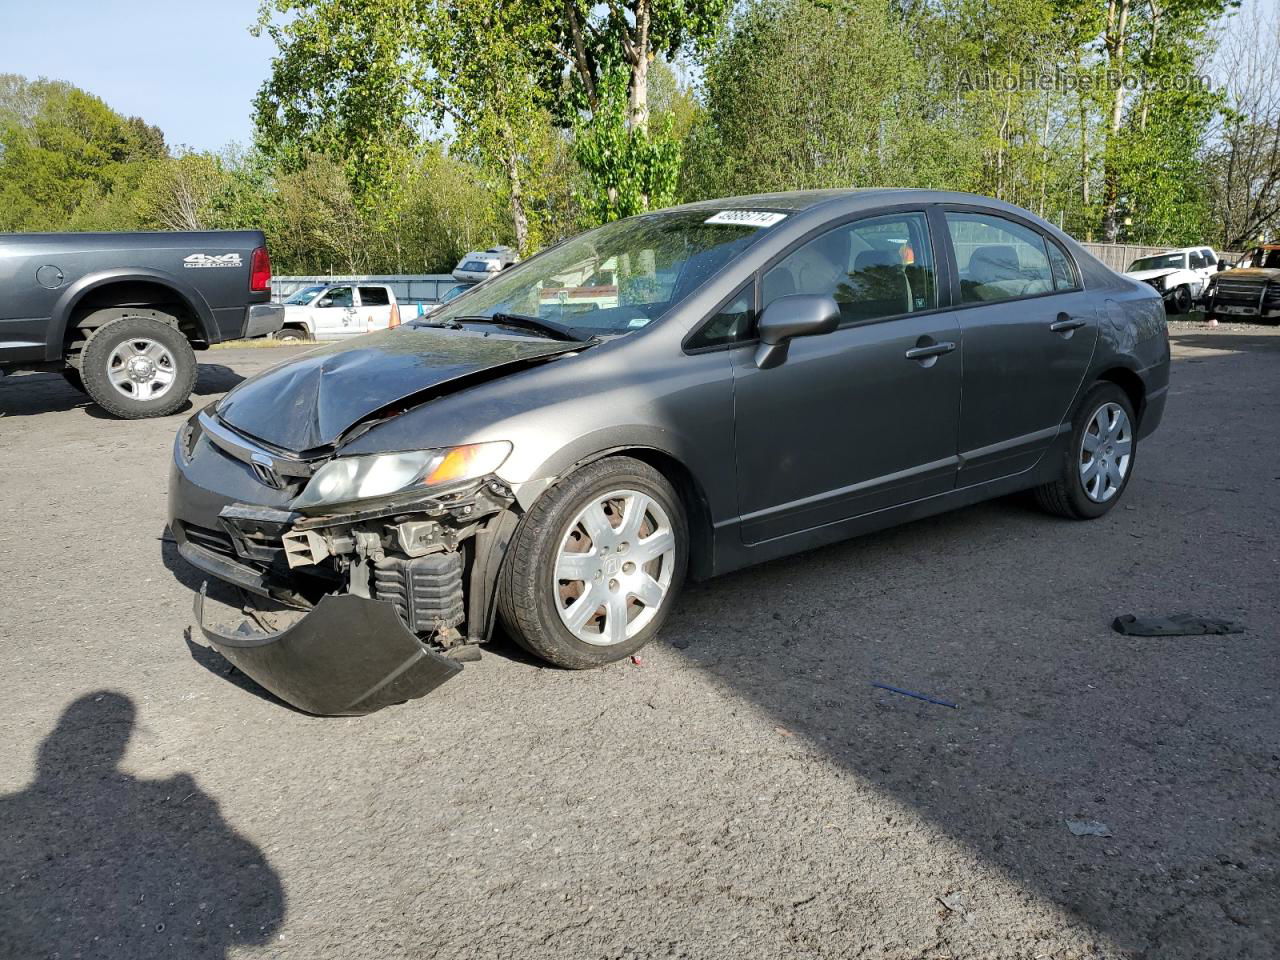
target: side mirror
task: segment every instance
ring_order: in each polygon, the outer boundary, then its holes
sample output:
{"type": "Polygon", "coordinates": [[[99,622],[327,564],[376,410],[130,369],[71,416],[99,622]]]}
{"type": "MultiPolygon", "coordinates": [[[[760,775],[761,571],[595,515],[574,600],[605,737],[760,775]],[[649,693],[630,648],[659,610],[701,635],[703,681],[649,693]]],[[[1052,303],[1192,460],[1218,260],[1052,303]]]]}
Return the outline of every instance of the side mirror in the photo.
{"type": "Polygon", "coordinates": [[[831,333],[838,327],[841,317],[838,305],[832,296],[802,295],[782,296],[766,306],[758,321],[758,334],[761,341],[755,355],[755,363],[759,369],[768,369],[778,366],[786,360],[791,338],[831,333]]]}
{"type": "Polygon", "coordinates": [[[1230,268],[1230,265],[1226,262],[1220,259],[1217,264],[1217,271],[1221,272],[1230,268]]]}
{"type": "Polygon", "coordinates": [[[326,297],[321,299],[317,302],[317,307],[322,308],[327,308],[333,306],[333,302],[330,298],[326,297]]]}

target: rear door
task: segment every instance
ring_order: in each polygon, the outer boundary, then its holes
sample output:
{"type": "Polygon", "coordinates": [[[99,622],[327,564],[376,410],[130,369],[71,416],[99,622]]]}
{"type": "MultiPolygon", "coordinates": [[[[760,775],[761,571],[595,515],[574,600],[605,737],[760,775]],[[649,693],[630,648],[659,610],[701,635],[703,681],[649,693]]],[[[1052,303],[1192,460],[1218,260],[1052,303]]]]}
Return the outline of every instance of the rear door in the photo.
{"type": "Polygon", "coordinates": [[[910,210],[862,218],[830,229],[794,249],[760,276],[761,307],[790,294],[831,295],[841,307],[842,323],[834,333],[791,340],[787,361],[769,370],[756,367],[752,341],[733,350],[737,468],[742,539],[754,544],[950,490],[954,486],[961,375],[957,318],[940,303],[935,240],[923,210],[910,210]]]}
{"type": "Polygon", "coordinates": [[[340,286],[331,288],[319,297],[311,309],[314,322],[314,332],[317,339],[340,339],[365,332],[358,320],[353,287],[340,286]]]}
{"type": "Polygon", "coordinates": [[[387,329],[391,320],[393,299],[389,287],[380,286],[360,286],[357,291],[359,302],[359,317],[366,323],[364,332],[387,329]]]}
{"type": "Polygon", "coordinates": [[[963,398],[959,425],[960,487],[1022,472],[1035,464],[1054,440],[1070,409],[1091,360],[1098,333],[1097,308],[1082,286],[1079,270],[1063,248],[1029,222],[981,208],[948,205],[944,212],[954,277],[953,294],[963,342],[963,398]]]}

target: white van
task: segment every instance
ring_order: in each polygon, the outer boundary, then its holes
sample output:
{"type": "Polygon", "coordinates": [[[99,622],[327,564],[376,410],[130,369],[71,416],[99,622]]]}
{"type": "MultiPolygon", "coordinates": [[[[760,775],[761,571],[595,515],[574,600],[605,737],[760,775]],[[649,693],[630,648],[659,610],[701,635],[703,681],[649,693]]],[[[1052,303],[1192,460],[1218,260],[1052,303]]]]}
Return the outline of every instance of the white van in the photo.
{"type": "Polygon", "coordinates": [[[400,322],[399,309],[394,292],[383,284],[357,284],[312,285],[296,292],[284,300],[285,314],[282,328],[276,336],[280,339],[335,340],[398,326],[400,322]]]}
{"type": "Polygon", "coordinates": [[[496,246],[487,250],[467,253],[460,261],[451,274],[455,279],[464,282],[481,282],[493,276],[519,261],[518,255],[512,248],[505,246],[496,246]]]}

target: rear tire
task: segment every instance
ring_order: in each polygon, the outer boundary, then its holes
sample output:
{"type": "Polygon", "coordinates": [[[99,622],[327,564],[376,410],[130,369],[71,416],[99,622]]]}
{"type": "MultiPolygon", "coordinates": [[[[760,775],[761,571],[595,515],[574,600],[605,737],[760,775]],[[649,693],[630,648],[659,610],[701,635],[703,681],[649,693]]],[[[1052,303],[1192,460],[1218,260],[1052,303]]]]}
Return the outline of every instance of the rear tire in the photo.
{"type": "Polygon", "coordinates": [[[661,628],[678,598],[688,562],[688,528],[682,501],[665,477],[647,464],[627,457],[608,457],[571,474],[538,498],[521,522],[507,554],[497,590],[498,609],[505,628],[522,647],[539,657],[562,668],[582,669],[600,666],[627,657],[645,645],[661,628]],[[576,624],[574,611],[580,604],[582,623],[576,624]],[[641,598],[646,594],[653,597],[652,606],[641,598]]]}
{"type": "Polygon", "coordinates": [[[191,345],[177,328],[158,320],[133,316],[116,319],[98,328],[90,337],[81,356],[80,372],[87,393],[104,410],[124,420],[164,416],[175,412],[184,406],[195,384],[197,364],[191,345]]]}
{"type": "Polygon", "coordinates": [[[1068,447],[1061,457],[1058,479],[1034,489],[1034,495],[1039,506],[1048,512],[1065,518],[1079,520],[1095,519],[1110,511],[1121,498],[1133,473],[1137,450],[1137,422],[1129,398],[1121,388],[1110,382],[1098,382],[1086,395],[1073,418],[1068,447]],[[1116,425],[1114,436],[1099,426],[1105,423],[1116,425]]]}

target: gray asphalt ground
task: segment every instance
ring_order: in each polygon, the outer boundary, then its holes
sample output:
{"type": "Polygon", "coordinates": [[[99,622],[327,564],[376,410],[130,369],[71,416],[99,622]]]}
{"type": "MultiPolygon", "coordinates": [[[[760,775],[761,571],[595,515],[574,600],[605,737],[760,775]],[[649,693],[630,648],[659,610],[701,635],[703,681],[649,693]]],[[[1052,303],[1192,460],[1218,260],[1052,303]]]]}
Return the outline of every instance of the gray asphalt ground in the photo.
{"type": "MultiPolygon", "coordinates": [[[[195,578],[165,540],[166,474],[172,438],[184,415],[133,423],[107,419],[52,374],[0,380],[0,957],[571,958],[1268,958],[1280,955],[1280,589],[1280,338],[1275,330],[1176,325],[1174,382],[1163,429],[1142,446],[1124,503],[1094,524],[1052,520],[1014,498],[978,506],[692,587],[662,639],[633,662],[581,674],[542,668],[502,641],[431,697],[358,719],[318,719],[289,710],[187,637],[195,578]],[[1193,612],[1242,620],[1245,633],[1223,637],[1130,640],[1110,631],[1116,614],[1193,612]],[[954,710],[874,689],[875,680],[955,702],[954,710]],[[1099,821],[1110,836],[1073,836],[1066,820],[1099,821]]],[[[289,353],[286,348],[205,353],[196,405],[289,353]]]]}

